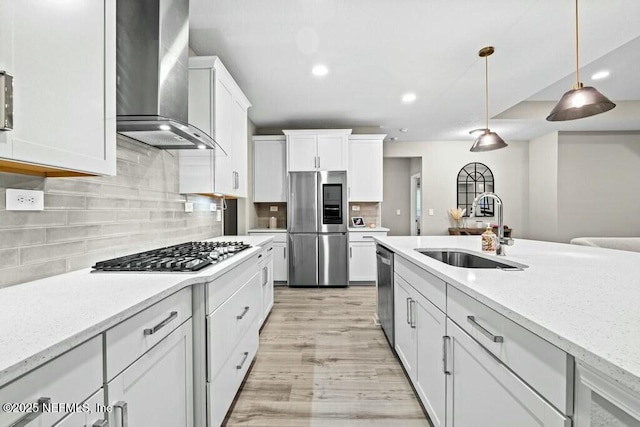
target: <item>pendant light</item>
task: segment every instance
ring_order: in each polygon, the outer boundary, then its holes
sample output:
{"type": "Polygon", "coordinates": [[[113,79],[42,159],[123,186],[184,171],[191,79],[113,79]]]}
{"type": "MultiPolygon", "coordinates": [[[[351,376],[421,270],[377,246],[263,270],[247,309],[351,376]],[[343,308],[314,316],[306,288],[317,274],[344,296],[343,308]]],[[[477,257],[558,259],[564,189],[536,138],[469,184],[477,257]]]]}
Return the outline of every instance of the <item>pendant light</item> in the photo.
{"type": "Polygon", "coordinates": [[[483,133],[476,139],[469,151],[476,152],[488,151],[507,147],[507,145],[501,137],[496,133],[489,130],[489,117],[488,98],[489,94],[488,85],[488,57],[493,54],[495,50],[492,46],[482,48],[479,52],[479,56],[485,58],[485,98],[486,126],[483,133]]]}
{"type": "Polygon", "coordinates": [[[565,93],[546,119],[549,121],[562,121],[579,119],[599,114],[613,109],[616,105],[592,86],[584,86],[579,77],[579,43],[578,20],[578,0],[575,0],[575,30],[576,52],[576,82],[571,90],[565,93]]]}

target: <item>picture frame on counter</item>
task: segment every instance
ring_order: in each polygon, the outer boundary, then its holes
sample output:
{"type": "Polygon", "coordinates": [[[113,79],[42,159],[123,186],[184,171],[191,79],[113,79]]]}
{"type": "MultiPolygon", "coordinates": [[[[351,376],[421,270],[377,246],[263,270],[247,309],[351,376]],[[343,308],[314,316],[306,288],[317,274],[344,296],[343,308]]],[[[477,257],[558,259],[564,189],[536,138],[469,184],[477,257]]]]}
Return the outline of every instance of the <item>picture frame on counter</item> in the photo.
{"type": "Polygon", "coordinates": [[[366,225],[363,217],[353,217],[351,218],[353,227],[365,227],[366,225]]]}

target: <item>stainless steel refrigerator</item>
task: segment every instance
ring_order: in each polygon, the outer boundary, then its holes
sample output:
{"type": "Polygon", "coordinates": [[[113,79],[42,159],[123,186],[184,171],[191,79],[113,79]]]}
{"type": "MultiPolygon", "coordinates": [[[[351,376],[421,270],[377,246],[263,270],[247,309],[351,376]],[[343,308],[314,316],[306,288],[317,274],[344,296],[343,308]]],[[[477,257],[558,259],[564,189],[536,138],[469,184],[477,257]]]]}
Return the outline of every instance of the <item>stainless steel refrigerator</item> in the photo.
{"type": "Polygon", "coordinates": [[[289,172],[289,195],[287,209],[289,266],[288,267],[288,285],[294,287],[314,287],[323,286],[344,287],[348,286],[348,219],[347,196],[347,179],[345,171],[324,171],[320,172],[289,172]]]}

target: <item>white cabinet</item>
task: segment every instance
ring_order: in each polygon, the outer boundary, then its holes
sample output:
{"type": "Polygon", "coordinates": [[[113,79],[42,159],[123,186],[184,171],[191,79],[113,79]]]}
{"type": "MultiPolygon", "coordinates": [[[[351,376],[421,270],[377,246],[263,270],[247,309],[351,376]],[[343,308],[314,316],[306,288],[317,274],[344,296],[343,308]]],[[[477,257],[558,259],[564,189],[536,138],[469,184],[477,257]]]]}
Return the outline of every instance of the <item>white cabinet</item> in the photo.
{"type": "Polygon", "coordinates": [[[254,150],[254,172],[253,176],[254,184],[254,202],[287,202],[286,140],[284,136],[253,136],[254,150]]]}
{"type": "Polygon", "coordinates": [[[340,130],[284,130],[287,141],[287,171],[330,171],[347,170],[348,166],[348,136],[351,132],[350,128],[340,130]]]}
{"type": "Polygon", "coordinates": [[[274,247],[273,242],[264,247],[263,257],[261,259],[260,264],[262,295],[262,309],[260,321],[260,327],[262,325],[268,316],[273,306],[274,300],[274,284],[273,279],[274,253],[274,247]]]}
{"type": "MultiPolygon", "coordinates": [[[[84,402],[82,403],[83,411],[74,412],[69,414],[56,425],[56,427],[76,427],[80,426],[93,427],[107,427],[108,413],[105,412],[104,393],[102,389],[101,389],[84,402]],[[87,412],[83,412],[86,407],[87,412]]],[[[35,423],[32,427],[36,427],[35,423]]]]}
{"type": "Polygon", "coordinates": [[[3,0],[0,4],[0,69],[13,76],[14,95],[13,131],[0,131],[0,170],[24,170],[31,167],[32,172],[50,176],[66,176],[76,172],[101,175],[115,175],[116,171],[116,84],[116,71],[115,2],[106,0],[64,3],[32,0],[3,0]]]}
{"type": "Polygon", "coordinates": [[[442,369],[442,351],[436,344],[441,343],[446,331],[446,315],[430,302],[410,285],[399,275],[395,273],[394,278],[395,318],[395,343],[396,351],[404,367],[430,417],[434,426],[445,426],[445,380],[442,369]]]}
{"type": "Polygon", "coordinates": [[[386,135],[349,135],[349,152],[348,157],[349,161],[348,174],[348,195],[349,201],[366,202],[383,202],[383,140],[386,135]]]}
{"type": "Polygon", "coordinates": [[[248,165],[247,148],[248,141],[247,118],[247,110],[251,105],[237,84],[219,59],[215,56],[189,57],[189,122],[212,136],[225,152],[218,150],[183,150],[179,151],[180,169],[180,193],[219,194],[242,198],[247,197],[247,169],[248,165]]]}
{"type": "Polygon", "coordinates": [[[193,425],[193,386],[192,349],[192,321],[189,319],[173,331],[121,373],[107,384],[109,404],[115,408],[109,415],[109,426],[137,426],[150,425],[162,427],[184,426],[189,427],[193,425]]]}
{"type": "Polygon", "coordinates": [[[349,231],[349,281],[364,281],[375,282],[377,278],[376,255],[375,243],[372,238],[376,236],[382,237],[387,235],[387,231],[371,231],[364,229],[364,231],[349,231]]]}
{"type": "Polygon", "coordinates": [[[281,230],[272,232],[266,231],[249,231],[249,236],[273,236],[273,265],[272,276],[274,282],[286,282],[288,275],[288,266],[286,238],[287,234],[285,230],[281,230]]]}
{"type": "Polygon", "coordinates": [[[498,425],[526,427],[567,427],[571,425],[571,420],[561,414],[530,388],[489,352],[455,324],[452,320],[447,320],[448,341],[445,363],[445,369],[452,374],[447,375],[447,406],[446,423],[447,427],[464,426],[492,427],[498,425]]]}

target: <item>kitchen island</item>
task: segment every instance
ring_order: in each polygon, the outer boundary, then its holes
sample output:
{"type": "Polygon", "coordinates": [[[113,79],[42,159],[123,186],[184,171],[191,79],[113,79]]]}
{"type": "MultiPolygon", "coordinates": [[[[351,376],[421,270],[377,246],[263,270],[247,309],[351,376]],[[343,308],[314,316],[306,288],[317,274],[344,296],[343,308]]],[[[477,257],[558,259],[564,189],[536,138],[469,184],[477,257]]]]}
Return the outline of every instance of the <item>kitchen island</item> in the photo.
{"type": "MultiPolygon", "coordinates": [[[[640,300],[640,254],[631,252],[518,239],[513,246],[507,248],[506,257],[487,256],[495,260],[516,262],[528,266],[522,271],[455,267],[426,256],[415,250],[421,248],[461,249],[480,252],[480,238],[476,236],[382,237],[374,239],[396,253],[396,273],[398,273],[398,260],[411,268],[416,267],[426,276],[431,275],[446,284],[446,304],[438,308],[448,315],[457,307],[451,297],[457,295],[477,301],[502,316],[566,353],[576,362],[575,415],[580,416],[580,402],[586,398],[580,387],[583,366],[587,376],[597,377],[590,384],[601,380],[612,390],[610,394],[622,395],[625,403],[615,402],[635,418],[640,417],[640,312],[637,305],[640,300]]],[[[573,368],[569,366],[566,370],[568,389],[564,408],[560,411],[571,418],[573,414],[573,368]]],[[[499,357],[507,357],[509,353],[493,342],[484,345],[499,357]]],[[[476,317],[452,322],[465,328],[473,322],[487,319],[476,317]]],[[[413,285],[417,291],[428,296],[429,289],[413,285]]],[[[398,316],[396,316],[396,333],[398,333],[398,316]]],[[[516,372],[527,380],[526,375],[516,372]]]]}

